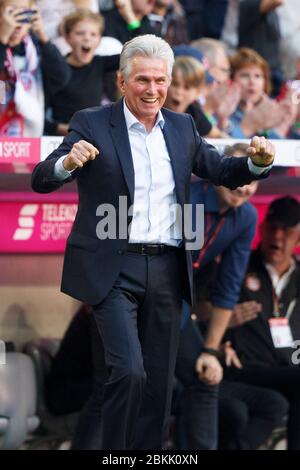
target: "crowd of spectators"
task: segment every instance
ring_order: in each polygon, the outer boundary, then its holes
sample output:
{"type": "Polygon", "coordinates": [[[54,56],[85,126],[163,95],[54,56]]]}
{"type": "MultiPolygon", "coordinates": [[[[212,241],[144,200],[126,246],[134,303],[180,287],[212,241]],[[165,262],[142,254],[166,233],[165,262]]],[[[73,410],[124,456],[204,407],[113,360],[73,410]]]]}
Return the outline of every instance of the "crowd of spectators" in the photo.
{"type": "MultiPolygon", "coordinates": [[[[177,56],[191,56],[201,64],[206,78],[184,110],[193,114],[200,135],[212,137],[248,137],[258,134],[274,138],[299,138],[299,70],[300,56],[294,36],[299,33],[300,24],[297,18],[294,2],[279,0],[66,0],[0,0],[0,79],[5,83],[6,95],[0,106],[0,135],[36,137],[43,135],[65,135],[72,114],[79,109],[117,100],[118,96],[115,80],[119,54],[123,44],[132,37],[142,34],[155,34],[161,36],[171,44],[177,56]],[[294,35],[290,33],[287,23],[291,18],[294,35]],[[27,106],[29,98],[32,104],[27,106]]],[[[187,82],[183,87],[189,91],[190,86],[187,82]]],[[[181,92],[173,87],[173,95],[181,92]]]]}

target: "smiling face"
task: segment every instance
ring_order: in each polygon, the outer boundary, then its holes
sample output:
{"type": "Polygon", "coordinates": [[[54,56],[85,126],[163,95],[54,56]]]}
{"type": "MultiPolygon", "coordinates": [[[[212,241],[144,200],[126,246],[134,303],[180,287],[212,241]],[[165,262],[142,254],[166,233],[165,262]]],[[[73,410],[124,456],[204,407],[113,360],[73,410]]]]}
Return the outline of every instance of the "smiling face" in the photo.
{"type": "Polygon", "coordinates": [[[126,101],[127,106],[134,116],[145,126],[148,131],[152,129],[159,111],[165,102],[170,81],[168,74],[167,62],[163,59],[140,56],[136,56],[131,59],[131,69],[127,80],[120,71],[118,77],[118,85],[126,101]]]}
{"type": "Polygon", "coordinates": [[[178,72],[174,78],[173,76],[172,82],[168,90],[168,92],[165,106],[170,109],[176,112],[185,112],[189,105],[193,103],[199,96],[201,87],[190,86],[186,84],[180,72],[178,72]]]}
{"type": "Polygon", "coordinates": [[[76,23],[70,32],[66,37],[67,42],[68,42],[72,49],[68,62],[76,66],[83,66],[89,64],[92,60],[95,54],[95,52],[100,42],[101,37],[99,24],[95,22],[88,19],[86,19],[76,23]]]}
{"type": "Polygon", "coordinates": [[[263,72],[261,68],[256,65],[251,65],[243,67],[235,72],[233,77],[234,81],[240,84],[242,88],[242,101],[246,102],[250,102],[253,104],[257,104],[263,96],[265,84],[265,80],[263,72]]]}

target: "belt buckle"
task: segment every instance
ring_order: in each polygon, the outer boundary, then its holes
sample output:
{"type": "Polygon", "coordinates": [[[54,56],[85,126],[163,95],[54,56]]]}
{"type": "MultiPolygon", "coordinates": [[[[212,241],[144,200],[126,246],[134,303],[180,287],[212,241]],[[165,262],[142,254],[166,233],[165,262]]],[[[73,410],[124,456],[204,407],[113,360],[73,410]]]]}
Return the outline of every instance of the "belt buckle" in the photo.
{"type": "Polygon", "coordinates": [[[141,255],[145,255],[146,253],[145,252],[145,248],[144,244],[142,244],[141,249],[141,255]]]}

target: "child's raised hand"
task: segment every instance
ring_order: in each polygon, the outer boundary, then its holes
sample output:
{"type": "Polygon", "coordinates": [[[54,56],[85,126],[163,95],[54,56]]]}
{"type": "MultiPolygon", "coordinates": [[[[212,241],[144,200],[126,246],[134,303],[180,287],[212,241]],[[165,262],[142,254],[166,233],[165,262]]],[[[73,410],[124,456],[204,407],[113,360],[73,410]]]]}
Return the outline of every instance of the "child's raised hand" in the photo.
{"type": "Polygon", "coordinates": [[[49,39],[45,31],[43,22],[41,14],[38,8],[36,7],[35,6],[36,13],[32,16],[31,21],[31,29],[32,31],[39,41],[43,43],[48,43],[49,39]]]}
{"type": "Polygon", "coordinates": [[[1,10],[0,19],[0,42],[3,44],[8,44],[9,39],[14,32],[16,28],[20,25],[23,19],[22,13],[23,9],[15,7],[11,5],[7,5],[1,10]]]}

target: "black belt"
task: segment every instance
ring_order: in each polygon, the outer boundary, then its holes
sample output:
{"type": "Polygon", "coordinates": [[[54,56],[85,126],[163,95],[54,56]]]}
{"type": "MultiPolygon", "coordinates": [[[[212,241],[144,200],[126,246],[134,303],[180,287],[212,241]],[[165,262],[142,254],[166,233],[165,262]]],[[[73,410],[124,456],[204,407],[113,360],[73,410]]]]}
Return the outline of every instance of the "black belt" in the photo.
{"type": "Polygon", "coordinates": [[[139,253],[137,254],[146,255],[160,255],[169,252],[178,250],[178,248],[179,247],[162,244],[151,244],[129,243],[127,249],[128,252],[139,253]]]}

